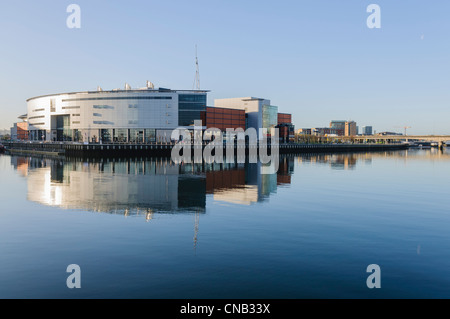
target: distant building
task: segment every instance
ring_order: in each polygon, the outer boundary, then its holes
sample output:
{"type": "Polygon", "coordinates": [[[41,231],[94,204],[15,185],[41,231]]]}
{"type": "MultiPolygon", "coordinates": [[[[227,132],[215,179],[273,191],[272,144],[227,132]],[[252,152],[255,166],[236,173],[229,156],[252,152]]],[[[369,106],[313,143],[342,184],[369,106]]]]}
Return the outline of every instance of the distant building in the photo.
{"type": "Polygon", "coordinates": [[[363,126],[362,129],[361,134],[364,135],[373,135],[373,130],[372,126],[363,126]]]}
{"type": "Polygon", "coordinates": [[[345,134],[345,126],[346,121],[335,120],[330,122],[330,128],[335,130],[336,131],[336,135],[340,136],[344,136],[345,134]]]}
{"type": "Polygon", "coordinates": [[[13,127],[10,128],[10,137],[11,141],[17,141],[17,123],[14,123],[13,127]]]}
{"type": "Polygon", "coordinates": [[[297,130],[297,134],[302,135],[311,135],[312,133],[312,128],[302,128],[297,130]]]}
{"type": "Polygon", "coordinates": [[[357,134],[357,129],[356,122],[352,121],[347,121],[345,124],[345,136],[356,136],[357,134]]]}
{"type": "Polygon", "coordinates": [[[318,128],[311,128],[311,135],[317,136],[321,136],[336,135],[336,129],[325,127],[320,128],[320,127],[318,128]]]}
{"type": "Polygon", "coordinates": [[[357,129],[356,122],[352,121],[335,120],[330,122],[330,128],[335,129],[335,134],[339,136],[353,136],[357,135],[357,129]]]}

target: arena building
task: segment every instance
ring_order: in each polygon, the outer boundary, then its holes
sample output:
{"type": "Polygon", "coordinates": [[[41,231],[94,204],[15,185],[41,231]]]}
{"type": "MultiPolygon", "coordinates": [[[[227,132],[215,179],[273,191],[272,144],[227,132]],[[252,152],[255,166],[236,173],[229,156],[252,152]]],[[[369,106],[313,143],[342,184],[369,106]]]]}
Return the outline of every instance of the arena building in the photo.
{"type": "Polygon", "coordinates": [[[137,143],[170,142],[172,130],[178,127],[190,127],[194,125],[194,120],[198,120],[206,110],[207,96],[208,91],[200,90],[174,90],[162,88],[155,89],[149,81],[146,88],[132,89],[127,84],[123,90],[117,89],[109,91],[104,91],[100,88],[96,91],[78,92],[55,94],[34,97],[27,100],[29,140],[52,141],[103,142],[126,142],[137,143]]]}

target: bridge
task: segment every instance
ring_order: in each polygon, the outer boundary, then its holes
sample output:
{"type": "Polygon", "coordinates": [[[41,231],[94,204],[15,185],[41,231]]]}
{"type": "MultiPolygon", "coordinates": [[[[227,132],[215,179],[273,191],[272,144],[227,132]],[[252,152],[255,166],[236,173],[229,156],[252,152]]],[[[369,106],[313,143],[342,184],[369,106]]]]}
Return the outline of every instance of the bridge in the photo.
{"type": "Polygon", "coordinates": [[[353,141],[359,143],[366,143],[370,141],[377,143],[380,141],[387,143],[400,142],[421,141],[436,142],[439,148],[444,148],[450,140],[450,135],[360,135],[356,136],[328,136],[327,139],[333,141],[337,140],[346,141],[353,141]]]}

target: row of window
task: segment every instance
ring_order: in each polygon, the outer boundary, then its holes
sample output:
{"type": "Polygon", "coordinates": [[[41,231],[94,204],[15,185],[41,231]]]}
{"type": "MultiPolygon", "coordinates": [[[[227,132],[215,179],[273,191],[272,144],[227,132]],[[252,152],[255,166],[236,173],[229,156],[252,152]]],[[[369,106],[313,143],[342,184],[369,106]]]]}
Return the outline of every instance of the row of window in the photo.
{"type": "Polygon", "coordinates": [[[216,114],[215,115],[209,114],[208,113],[206,119],[240,119],[244,120],[245,118],[245,116],[233,115],[223,115],[223,117],[220,113],[220,115],[216,114]]]}
{"type": "Polygon", "coordinates": [[[30,120],[31,119],[45,118],[45,116],[43,115],[39,116],[35,116],[27,118],[30,120]]]}
{"type": "Polygon", "coordinates": [[[202,103],[206,104],[206,95],[190,94],[180,94],[179,97],[178,96],[180,102],[202,102],[202,103]]]}
{"type": "Polygon", "coordinates": [[[67,99],[63,99],[62,102],[85,101],[106,100],[154,100],[152,99],[161,100],[165,100],[172,99],[172,97],[170,96],[129,96],[127,97],[99,97],[79,98],[67,99]]]}
{"type": "Polygon", "coordinates": [[[108,121],[93,121],[93,124],[101,124],[114,125],[114,122],[108,121]]]}
{"type": "Polygon", "coordinates": [[[113,106],[105,105],[93,105],[93,108],[96,109],[114,109],[114,107],[113,106]]]}

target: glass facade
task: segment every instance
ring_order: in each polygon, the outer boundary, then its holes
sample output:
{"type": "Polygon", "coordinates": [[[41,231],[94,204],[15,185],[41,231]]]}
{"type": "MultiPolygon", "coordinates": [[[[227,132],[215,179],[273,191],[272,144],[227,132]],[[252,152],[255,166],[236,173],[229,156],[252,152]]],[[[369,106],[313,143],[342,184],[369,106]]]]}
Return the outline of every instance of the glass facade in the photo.
{"type": "Polygon", "coordinates": [[[178,109],[179,126],[193,126],[195,120],[200,120],[202,112],[206,112],[206,94],[180,94],[178,98],[179,98],[179,111],[178,109]]]}
{"type": "Polygon", "coordinates": [[[145,140],[143,140],[144,136],[144,129],[129,129],[129,142],[134,143],[141,143],[145,140]]]}
{"type": "Polygon", "coordinates": [[[70,115],[58,115],[60,116],[56,116],[56,140],[59,141],[72,141],[72,131],[70,128],[70,115]]]}
{"type": "Polygon", "coordinates": [[[270,128],[274,128],[278,123],[278,108],[277,106],[267,105],[263,105],[262,108],[262,128],[265,128],[269,130],[270,128]]]}
{"type": "Polygon", "coordinates": [[[101,129],[99,134],[102,142],[107,143],[111,142],[112,140],[112,129],[101,129]]]}
{"type": "Polygon", "coordinates": [[[47,133],[46,130],[30,130],[29,133],[29,139],[33,141],[42,141],[46,140],[47,133]]]}
{"type": "Polygon", "coordinates": [[[78,142],[79,142],[83,141],[82,134],[78,129],[74,129],[73,132],[73,141],[78,142]]]}
{"type": "Polygon", "coordinates": [[[128,129],[114,129],[113,132],[114,132],[113,135],[114,142],[127,142],[128,140],[128,129]]]}
{"type": "Polygon", "coordinates": [[[146,129],[145,132],[145,143],[152,143],[156,142],[156,130],[154,129],[146,129]]]}

